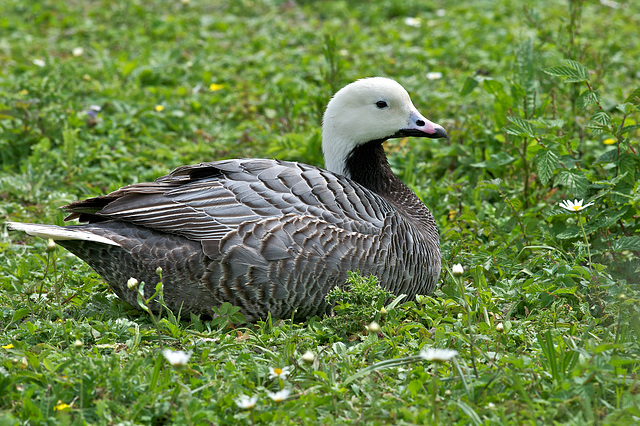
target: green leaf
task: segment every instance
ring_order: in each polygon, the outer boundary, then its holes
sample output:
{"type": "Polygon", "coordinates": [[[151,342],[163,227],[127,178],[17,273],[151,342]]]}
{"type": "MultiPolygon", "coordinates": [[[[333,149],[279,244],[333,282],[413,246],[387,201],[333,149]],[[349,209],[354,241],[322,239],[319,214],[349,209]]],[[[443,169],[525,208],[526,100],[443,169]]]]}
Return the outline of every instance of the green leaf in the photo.
{"type": "Polygon", "coordinates": [[[556,67],[551,67],[543,69],[543,72],[553,76],[564,77],[572,76],[576,76],[580,75],[575,71],[577,70],[567,66],[554,66],[556,67]]]}
{"type": "Polygon", "coordinates": [[[535,110],[536,90],[536,86],[534,60],[534,51],[532,39],[527,39],[520,45],[517,53],[516,62],[517,77],[519,81],[519,85],[523,87],[525,94],[526,108],[529,112],[535,110]]]}
{"type": "Polygon", "coordinates": [[[594,114],[593,115],[590,120],[591,123],[598,124],[604,126],[609,126],[611,123],[611,118],[609,114],[603,111],[599,111],[594,114]]]}
{"type": "Polygon", "coordinates": [[[634,89],[625,100],[626,103],[632,103],[635,105],[640,105],[640,87],[634,89]]]}
{"type": "Polygon", "coordinates": [[[626,206],[619,210],[608,209],[600,213],[595,217],[593,219],[589,220],[585,227],[585,231],[588,235],[600,229],[605,229],[617,222],[621,217],[625,215],[628,210],[628,206],[626,206]]]}
{"type": "Polygon", "coordinates": [[[596,162],[597,163],[608,163],[613,162],[618,158],[619,150],[618,151],[617,147],[606,152],[600,156],[596,162]]]}
{"type": "Polygon", "coordinates": [[[11,322],[15,322],[19,321],[31,312],[28,308],[20,308],[15,311],[12,316],[11,322]]]}
{"type": "Polygon", "coordinates": [[[500,152],[490,156],[489,160],[481,162],[471,164],[472,167],[481,168],[486,168],[490,170],[496,170],[501,168],[515,161],[515,158],[511,156],[505,152],[500,152]]]}
{"type": "Polygon", "coordinates": [[[537,155],[535,162],[538,174],[540,181],[543,185],[546,185],[553,175],[559,164],[559,157],[557,153],[553,150],[540,150],[537,155]]]}
{"type": "Polygon", "coordinates": [[[483,82],[483,88],[489,93],[493,95],[498,97],[507,96],[502,84],[499,81],[491,79],[485,79],[483,82]]]}
{"type": "Polygon", "coordinates": [[[622,237],[613,241],[611,245],[611,251],[622,251],[626,250],[635,251],[640,251],[640,237],[636,236],[632,236],[628,237],[622,237]]]}
{"type": "Polygon", "coordinates": [[[479,82],[476,78],[472,77],[466,77],[465,81],[461,90],[460,93],[461,96],[465,96],[469,94],[478,86],[479,82]]]}
{"type": "Polygon", "coordinates": [[[565,59],[563,62],[573,68],[578,72],[578,76],[585,79],[589,79],[589,72],[588,68],[587,68],[579,62],[574,60],[569,59],[565,59]]]}
{"type": "Polygon", "coordinates": [[[598,96],[596,92],[590,90],[586,90],[578,97],[577,102],[578,107],[582,109],[592,105],[597,104],[599,100],[598,96]]]}
{"type": "Polygon", "coordinates": [[[529,120],[529,122],[540,127],[543,127],[549,129],[553,128],[560,129],[564,126],[565,122],[564,120],[560,119],[552,119],[537,118],[529,120]]]}
{"type": "Polygon", "coordinates": [[[407,387],[408,390],[410,391],[411,395],[415,397],[418,393],[424,390],[424,382],[421,380],[415,379],[411,381],[407,387]]]}
{"type": "Polygon", "coordinates": [[[637,159],[632,155],[628,153],[621,153],[618,161],[619,169],[619,173],[626,173],[625,181],[632,185],[635,184],[635,171],[637,163],[637,159]]]}
{"type": "Polygon", "coordinates": [[[625,134],[631,131],[638,129],[640,129],[640,124],[634,124],[636,125],[631,125],[623,127],[620,133],[621,134],[625,134]]]}
{"type": "Polygon", "coordinates": [[[561,170],[558,174],[555,180],[555,185],[562,185],[566,187],[571,192],[572,196],[580,198],[584,198],[589,186],[589,182],[582,172],[578,170],[561,170]]]}
{"type": "Polygon", "coordinates": [[[459,398],[456,402],[456,403],[461,410],[466,414],[473,425],[479,425],[483,424],[482,420],[481,419],[477,413],[468,405],[461,400],[459,398]]]}
{"type": "Polygon", "coordinates": [[[495,179],[482,181],[478,183],[477,188],[491,189],[498,190],[502,181],[499,177],[495,179]]]}
{"type": "Polygon", "coordinates": [[[563,62],[567,65],[547,68],[542,70],[547,74],[560,77],[565,77],[565,82],[568,83],[588,81],[589,79],[589,74],[588,69],[578,62],[571,60],[564,60],[563,62]]]}
{"type": "Polygon", "coordinates": [[[632,103],[626,102],[624,103],[616,105],[616,109],[626,115],[632,114],[634,109],[635,109],[635,105],[632,103]]]}
{"type": "Polygon", "coordinates": [[[560,233],[556,235],[556,238],[561,239],[569,239],[576,238],[580,236],[582,236],[582,230],[580,227],[576,226],[571,226],[567,228],[567,229],[560,233]]]}
{"type": "Polygon", "coordinates": [[[504,129],[507,133],[518,136],[526,136],[532,138],[536,138],[536,132],[532,124],[526,120],[516,116],[510,116],[506,118],[513,123],[504,129]]]}

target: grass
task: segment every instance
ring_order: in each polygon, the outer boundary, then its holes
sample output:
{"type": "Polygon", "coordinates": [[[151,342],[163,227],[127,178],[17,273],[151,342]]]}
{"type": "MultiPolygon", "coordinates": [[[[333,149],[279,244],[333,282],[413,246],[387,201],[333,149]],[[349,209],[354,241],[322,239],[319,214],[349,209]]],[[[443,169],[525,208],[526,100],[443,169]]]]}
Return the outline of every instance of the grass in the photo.
{"type": "Polygon", "coordinates": [[[179,165],[238,156],[271,157],[321,164],[319,126],[324,105],[336,89],[355,79],[376,74],[395,78],[408,89],[418,109],[450,132],[450,141],[401,140],[387,144],[393,167],[434,212],[441,232],[444,270],[442,284],[434,295],[409,302],[379,294],[373,280],[352,276],[353,295],[337,294],[337,316],[299,323],[284,320],[242,325],[234,306],[222,306],[215,321],[179,321],[166,313],[160,319],[134,310],[116,297],[90,268],[64,250],[47,248],[47,242],[16,233],[0,235],[0,423],[14,424],[637,424],[640,417],[640,287],[639,97],[640,7],[634,2],[539,1],[534,7],[510,1],[445,2],[402,1],[354,2],[215,1],[6,1],[0,14],[0,215],[3,220],[62,224],[61,204],[160,176],[179,165]],[[439,364],[419,357],[421,349],[455,349],[459,356],[439,364]],[[192,353],[186,366],[171,366],[161,353],[164,348],[192,353]],[[594,205],[575,214],[557,207],[562,199],[593,201],[594,205]],[[253,409],[242,409],[234,402],[241,394],[259,397],[253,409]],[[287,378],[269,378],[270,368],[291,367],[287,378]],[[266,393],[289,389],[291,397],[276,403],[266,393]],[[458,262],[466,272],[453,276],[449,271],[458,262]],[[433,72],[443,73],[441,79],[426,79],[433,72]]]}

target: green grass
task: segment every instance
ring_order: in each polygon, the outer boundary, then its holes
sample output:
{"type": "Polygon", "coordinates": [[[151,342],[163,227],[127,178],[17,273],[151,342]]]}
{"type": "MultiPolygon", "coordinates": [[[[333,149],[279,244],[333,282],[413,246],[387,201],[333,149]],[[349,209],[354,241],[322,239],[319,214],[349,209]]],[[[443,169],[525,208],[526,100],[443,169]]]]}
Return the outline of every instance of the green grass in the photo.
{"type": "Polygon", "coordinates": [[[450,141],[405,140],[388,143],[392,166],[434,212],[441,232],[444,270],[441,289],[412,303],[380,294],[370,280],[352,277],[353,294],[336,294],[338,316],[297,323],[288,320],[242,325],[234,307],[224,305],[215,321],[151,317],[120,301],[89,267],[62,249],[47,252],[47,242],[16,233],[0,235],[0,424],[637,424],[640,418],[640,268],[639,109],[640,7],[636,2],[619,0],[617,9],[597,2],[544,0],[527,7],[513,1],[429,2],[415,0],[368,2],[203,1],[3,1],[0,12],[0,219],[62,224],[64,204],[162,175],[179,165],[232,157],[272,157],[321,164],[319,127],[324,106],[336,89],[362,76],[392,76],[407,88],[420,112],[448,129],[450,141]],[[419,358],[420,349],[433,347],[459,351],[455,360],[436,364],[419,358]],[[186,367],[172,367],[161,355],[166,347],[193,353],[186,367]],[[596,203],[578,214],[557,207],[562,199],[577,199],[596,203]],[[259,396],[255,408],[243,411],[234,401],[240,394],[259,396]],[[266,393],[286,388],[292,391],[287,401],[273,402],[266,393]],[[269,379],[269,368],[291,367],[287,379],[269,379]],[[466,273],[455,277],[449,273],[453,264],[462,263],[466,273]],[[310,364],[300,358],[308,349],[316,356],[310,364]],[[407,26],[406,17],[418,17],[420,26],[407,26]],[[93,104],[101,108],[94,119],[87,112],[93,104]],[[442,72],[441,79],[427,80],[429,72],[442,72]]]}

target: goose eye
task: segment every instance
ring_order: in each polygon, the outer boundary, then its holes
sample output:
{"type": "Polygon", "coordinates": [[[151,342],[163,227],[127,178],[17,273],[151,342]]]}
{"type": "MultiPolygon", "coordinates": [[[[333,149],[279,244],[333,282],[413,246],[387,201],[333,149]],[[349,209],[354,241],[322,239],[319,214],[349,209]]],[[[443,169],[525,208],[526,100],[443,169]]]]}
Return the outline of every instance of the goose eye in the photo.
{"type": "Polygon", "coordinates": [[[376,106],[380,109],[383,109],[388,107],[388,106],[387,102],[381,100],[381,101],[376,102],[376,106]]]}

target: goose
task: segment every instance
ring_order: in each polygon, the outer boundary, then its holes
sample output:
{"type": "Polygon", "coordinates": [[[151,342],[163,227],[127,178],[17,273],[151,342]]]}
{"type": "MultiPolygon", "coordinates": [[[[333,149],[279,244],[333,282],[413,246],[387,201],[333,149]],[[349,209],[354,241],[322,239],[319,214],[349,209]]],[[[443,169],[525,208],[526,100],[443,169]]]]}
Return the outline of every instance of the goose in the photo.
{"type": "MultiPolygon", "coordinates": [[[[52,240],[88,263],[108,284],[117,296],[138,308],[137,290],[126,285],[132,277],[142,284],[145,297],[153,295],[161,274],[164,304],[174,312],[213,316],[214,309],[227,302],[240,308],[247,321],[271,318],[304,318],[331,312],[325,297],[334,286],[344,286],[350,270],[377,276],[382,287],[396,294],[427,295],[434,291],[441,269],[439,235],[433,215],[420,199],[392,172],[382,145],[387,139],[405,137],[447,138],[445,128],[426,119],[414,106],[407,91],[395,80],[371,76],[346,85],[331,98],[323,116],[322,147],[326,169],[300,163],[268,159],[232,159],[183,166],[152,182],[129,185],[103,196],[77,201],[62,208],[69,213],[65,220],[79,219],[80,225],[60,226],[9,222],[7,227],[52,240]]],[[[159,303],[153,300],[151,308],[158,311],[159,303]]]]}

